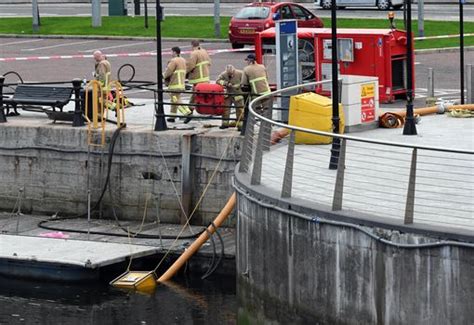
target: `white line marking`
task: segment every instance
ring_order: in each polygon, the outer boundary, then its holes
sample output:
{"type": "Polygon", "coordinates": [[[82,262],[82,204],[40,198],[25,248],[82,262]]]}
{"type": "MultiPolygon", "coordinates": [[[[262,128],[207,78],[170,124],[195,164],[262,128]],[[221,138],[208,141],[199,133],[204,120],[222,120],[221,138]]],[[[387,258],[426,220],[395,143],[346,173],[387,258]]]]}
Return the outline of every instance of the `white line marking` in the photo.
{"type": "Polygon", "coordinates": [[[85,50],[78,51],[81,53],[85,53],[92,52],[92,51],[100,49],[100,50],[104,50],[117,48],[134,46],[139,45],[149,44],[153,44],[155,42],[139,42],[141,43],[124,44],[113,46],[97,48],[85,50]]]}
{"type": "Polygon", "coordinates": [[[14,45],[19,44],[35,42],[43,41],[43,39],[34,39],[32,40],[28,40],[13,42],[2,44],[0,44],[2,46],[14,45]]]}
{"type": "Polygon", "coordinates": [[[91,41],[76,42],[72,43],[68,43],[58,44],[50,46],[35,48],[27,49],[23,49],[20,51],[34,51],[38,50],[54,48],[66,46],[76,45],[81,44],[85,44],[95,42],[97,42],[97,40],[89,40],[91,41]]]}

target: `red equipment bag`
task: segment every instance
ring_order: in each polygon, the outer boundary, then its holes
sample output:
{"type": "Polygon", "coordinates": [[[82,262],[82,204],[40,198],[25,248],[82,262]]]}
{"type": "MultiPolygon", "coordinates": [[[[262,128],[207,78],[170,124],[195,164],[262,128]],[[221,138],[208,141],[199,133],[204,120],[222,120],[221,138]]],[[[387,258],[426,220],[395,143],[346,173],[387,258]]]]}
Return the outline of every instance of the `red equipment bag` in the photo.
{"type": "Polygon", "coordinates": [[[196,106],[196,110],[199,114],[208,115],[223,115],[224,111],[224,107],[221,106],[224,105],[224,89],[221,85],[217,84],[201,83],[197,84],[194,90],[196,92],[195,97],[195,104],[199,104],[196,106]]]}

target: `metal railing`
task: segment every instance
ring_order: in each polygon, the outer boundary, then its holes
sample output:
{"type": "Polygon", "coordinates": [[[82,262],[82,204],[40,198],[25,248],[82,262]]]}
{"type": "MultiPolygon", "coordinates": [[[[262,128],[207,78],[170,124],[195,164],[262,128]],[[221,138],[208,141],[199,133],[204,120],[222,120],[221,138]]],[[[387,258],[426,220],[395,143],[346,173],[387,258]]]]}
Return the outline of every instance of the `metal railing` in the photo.
{"type": "Polygon", "coordinates": [[[381,217],[392,222],[408,224],[432,224],[474,230],[474,166],[473,151],[393,142],[318,131],[273,121],[271,104],[262,110],[259,106],[273,96],[285,92],[316,86],[323,82],[315,82],[283,89],[254,99],[250,104],[245,138],[243,146],[239,172],[248,174],[250,185],[262,185],[279,191],[281,198],[293,197],[324,205],[335,211],[349,211],[371,217],[381,217]],[[295,145],[295,136],[298,132],[323,136],[336,137],[340,139],[339,157],[337,170],[330,170],[331,145],[295,145]],[[271,130],[277,127],[288,130],[289,135],[277,144],[272,145],[271,130]]]}

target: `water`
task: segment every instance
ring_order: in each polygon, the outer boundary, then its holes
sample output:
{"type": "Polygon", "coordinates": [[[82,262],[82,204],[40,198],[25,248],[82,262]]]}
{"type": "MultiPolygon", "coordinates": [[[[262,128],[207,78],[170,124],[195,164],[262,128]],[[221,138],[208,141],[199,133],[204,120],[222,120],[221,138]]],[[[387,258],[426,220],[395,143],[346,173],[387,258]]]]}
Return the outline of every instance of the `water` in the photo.
{"type": "Polygon", "coordinates": [[[0,324],[107,324],[236,324],[236,313],[237,309],[235,277],[211,276],[212,279],[202,280],[197,276],[177,278],[170,286],[160,285],[154,293],[149,295],[136,292],[130,292],[116,289],[104,284],[80,285],[74,285],[34,282],[0,277],[0,324]]]}

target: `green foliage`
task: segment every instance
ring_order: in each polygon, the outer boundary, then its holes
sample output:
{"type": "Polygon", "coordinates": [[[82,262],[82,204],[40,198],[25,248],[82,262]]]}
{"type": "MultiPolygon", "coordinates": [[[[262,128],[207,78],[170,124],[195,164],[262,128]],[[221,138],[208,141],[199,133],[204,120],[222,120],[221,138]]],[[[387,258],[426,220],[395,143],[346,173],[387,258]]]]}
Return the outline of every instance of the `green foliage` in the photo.
{"type": "MultiPolygon", "coordinates": [[[[149,17],[149,28],[144,27],[145,23],[143,15],[139,17],[102,17],[102,27],[96,28],[91,27],[92,20],[88,17],[47,17],[41,18],[40,35],[84,35],[117,36],[131,36],[152,37],[156,35],[155,17],[149,17]]],[[[162,24],[162,37],[187,38],[215,38],[213,16],[198,17],[168,16],[162,24]]],[[[0,34],[33,34],[31,22],[31,18],[1,18],[0,23],[0,34]]],[[[427,36],[459,34],[459,26],[456,22],[448,21],[425,21],[424,29],[427,36]]],[[[338,28],[388,28],[389,24],[387,19],[337,19],[338,28]]],[[[418,49],[460,46],[458,38],[417,41],[414,48],[418,49]]],[[[227,39],[227,34],[230,17],[221,17],[221,39],[227,39]]],[[[464,26],[465,34],[474,33],[474,23],[465,21],[464,26]]],[[[474,45],[474,37],[465,37],[465,46],[474,45]]],[[[396,26],[400,29],[404,29],[402,20],[395,19],[396,26]]],[[[330,28],[330,18],[323,18],[325,26],[330,28]]],[[[418,28],[415,20],[412,28],[416,37],[418,28]]]]}

